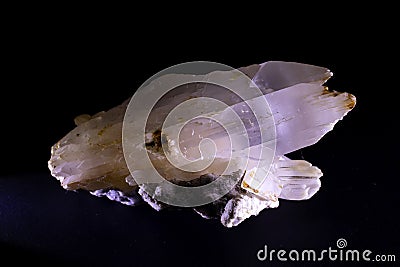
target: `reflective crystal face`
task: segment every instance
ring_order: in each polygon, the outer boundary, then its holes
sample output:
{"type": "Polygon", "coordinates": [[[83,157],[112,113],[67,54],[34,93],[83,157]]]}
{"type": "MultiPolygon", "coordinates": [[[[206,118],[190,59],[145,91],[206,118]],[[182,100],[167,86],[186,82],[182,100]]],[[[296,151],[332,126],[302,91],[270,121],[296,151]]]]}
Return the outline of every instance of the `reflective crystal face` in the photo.
{"type": "MultiPolygon", "coordinates": [[[[329,91],[323,84],[333,75],[328,69],[299,63],[273,61],[234,70],[229,69],[196,77],[216,80],[247,93],[249,97],[242,97],[218,85],[201,82],[192,82],[169,91],[157,101],[147,117],[143,117],[144,111],[139,109],[132,112],[132,104],[137,96],[110,110],[91,116],[84,114],[74,120],[78,126],[53,146],[49,165],[52,175],[58,179],[63,187],[68,190],[85,189],[98,196],[104,196],[128,205],[135,205],[143,200],[158,210],[173,203],[164,200],[180,194],[175,185],[186,187],[197,187],[219,182],[217,187],[211,187],[204,193],[209,201],[196,206],[194,210],[206,218],[219,218],[222,224],[229,227],[236,225],[252,215],[256,215],[265,208],[273,208],[279,206],[279,198],[291,200],[309,199],[319,190],[322,171],[305,160],[290,160],[286,154],[316,143],[355,106],[355,98],[352,94],[329,91]],[[161,177],[170,182],[152,186],[137,178],[149,173],[145,163],[146,158],[161,177]],[[134,144],[133,140],[139,140],[136,147],[146,154],[133,153],[125,146],[134,144]],[[143,120],[143,133],[131,129],[140,128],[143,120]],[[202,117],[192,117],[203,111],[202,117]],[[249,94],[254,89],[259,93],[249,94]]],[[[143,94],[135,108],[149,100],[155,83],[164,84],[172,80],[188,79],[184,74],[168,74],[157,78],[143,88],[143,94]]],[[[193,197],[188,195],[183,198],[193,197]]]]}

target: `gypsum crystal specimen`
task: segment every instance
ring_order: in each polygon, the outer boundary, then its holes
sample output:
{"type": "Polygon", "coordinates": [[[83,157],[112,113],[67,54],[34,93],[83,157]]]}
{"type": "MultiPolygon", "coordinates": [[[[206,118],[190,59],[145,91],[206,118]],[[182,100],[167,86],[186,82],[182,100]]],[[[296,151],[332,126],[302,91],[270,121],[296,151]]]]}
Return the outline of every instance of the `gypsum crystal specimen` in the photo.
{"type": "MultiPolygon", "coordinates": [[[[303,160],[291,160],[284,155],[315,143],[332,130],[335,124],[354,108],[356,101],[353,95],[329,90],[322,85],[333,75],[328,69],[299,63],[270,61],[259,65],[253,65],[238,69],[245,74],[260,88],[268,102],[275,121],[276,139],[276,150],[271,169],[265,172],[266,178],[262,186],[258,189],[251,187],[253,170],[232,174],[241,180],[225,195],[212,203],[192,208],[204,218],[218,218],[225,227],[235,226],[253,215],[257,215],[262,209],[279,207],[279,199],[298,200],[310,199],[319,189],[322,173],[318,168],[303,160]]],[[[128,169],[124,156],[122,142],[122,124],[129,99],[119,106],[92,116],[85,114],[75,118],[76,127],[52,147],[48,165],[52,175],[57,178],[65,189],[72,190],[84,189],[97,196],[105,196],[112,200],[132,206],[144,201],[157,210],[170,206],[157,200],[156,195],[149,195],[145,184],[138,186],[128,169]]],[[[147,150],[155,166],[164,172],[166,179],[176,184],[187,186],[199,186],[219,178],[212,173],[206,173],[181,179],[176,171],[165,163],[166,158],[161,148],[161,131],[154,130],[146,134],[148,143],[147,150]]],[[[182,91],[172,99],[167,99],[166,104],[174,106],[191,97],[201,97],[205,90],[199,86],[198,90],[182,91]]],[[[174,189],[167,186],[154,191],[158,194],[174,194],[174,189]]],[[[158,117],[148,118],[155,125],[159,124],[158,117]]],[[[164,111],[160,109],[157,114],[159,115],[164,111]]]]}

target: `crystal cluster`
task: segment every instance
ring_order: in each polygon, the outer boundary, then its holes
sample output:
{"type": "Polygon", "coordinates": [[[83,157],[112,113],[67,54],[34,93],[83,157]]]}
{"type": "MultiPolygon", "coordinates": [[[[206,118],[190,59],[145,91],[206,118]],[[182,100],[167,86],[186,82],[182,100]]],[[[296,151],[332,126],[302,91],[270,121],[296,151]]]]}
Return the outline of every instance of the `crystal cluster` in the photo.
{"type": "MultiPolygon", "coordinates": [[[[328,132],[332,130],[335,124],[355,107],[355,97],[351,94],[332,91],[322,85],[333,75],[328,69],[299,63],[270,61],[262,64],[253,65],[238,69],[251,79],[260,88],[270,107],[274,120],[276,149],[271,168],[264,173],[266,178],[261,187],[256,189],[252,185],[252,177],[253,169],[235,172],[231,176],[237,176],[240,182],[236,184],[222,197],[211,203],[193,208],[201,217],[219,219],[224,226],[229,227],[235,226],[252,215],[257,215],[262,209],[279,207],[279,199],[298,200],[310,199],[319,189],[322,171],[305,160],[292,160],[284,155],[314,144],[328,132]]],[[[146,189],[146,184],[138,185],[127,166],[122,143],[122,130],[124,117],[129,101],[129,99],[120,105],[105,112],[100,112],[92,116],[85,114],[75,118],[76,127],[52,147],[48,165],[52,175],[58,179],[63,187],[68,190],[84,189],[97,196],[105,196],[112,200],[131,206],[144,202],[158,211],[170,205],[160,201],[146,189]]],[[[167,164],[166,156],[161,148],[161,132],[152,129],[146,134],[147,142],[146,148],[156,168],[165,174],[166,179],[175,184],[188,187],[202,186],[215,180],[219,177],[213,173],[200,173],[183,178],[176,170],[167,164]]],[[[184,99],[203,96],[204,88],[193,90],[184,90],[163,102],[164,107],[175,105],[184,99]]],[[[155,117],[149,117],[149,125],[156,125],[163,111],[163,105],[155,117]]],[[[163,190],[156,190],[157,194],[174,194],[174,188],[163,187],[163,190]]]]}

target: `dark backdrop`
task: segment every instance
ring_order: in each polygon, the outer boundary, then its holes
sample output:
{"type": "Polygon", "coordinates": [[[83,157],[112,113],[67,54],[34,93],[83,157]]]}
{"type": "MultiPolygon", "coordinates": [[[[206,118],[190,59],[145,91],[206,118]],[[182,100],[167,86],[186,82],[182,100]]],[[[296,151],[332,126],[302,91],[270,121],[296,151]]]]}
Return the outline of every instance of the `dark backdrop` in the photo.
{"type": "Polygon", "coordinates": [[[268,25],[260,24],[257,28],[252,21],[222,22],[217,20],[209,37],[206,29],[196,28],[188,32],[176,26],[144,29],[140,23],[125,30],[101,24],[70,24],[70,20],[54,25],[47,20],[33,26],[28,23],[11,34],[10,49],[6,52],[10,60],[4,74],[10,82],[3,89],[1,100],[2,110],[2,173],[0,177],[0,258],[21,262],[27,258],[30,262],[105,265],[111,264],[140,266],[147,265],[217,265],[221,266],[272,265],[267,262],[257,262],[256,252],[265,245],[273,249],[322,249],[336,246],[336,239],[345,238],[352,249],[371,249],[374,253],[395,254],[400,261],[399,222],[397,218],[399,200],[398,187],[399,148],[395,127],[397,121],[396,76],[388,64],[393,55],[391,37],[372,27],[375,23],[366,16],[361,24],[349,18],[349,24],[339,27],[333,22],[324,30],[313,29],[312,24],[299,26],[295,23],[277,33],[270,33],[268,25]],[[174,64],[197,60],[215,61],[236,67],[273,60],[294,61],[327,67],[335,73],[327,85],[332,89],[350,92],[357,97],[357,107],[316,145],[292,154],[293,158],[304,158],[323,170],[322,188],[311,200],[299,202],[283,201],[278,209],[267,210],[232,229],[226,229],[216,221],[208,221],[189,211],[156,212],[145,205],[133,208],[95,197],[85,192],[67,192],[50,176],[47,166],[51,145],[74,127],[73,118],[82,113],[92,114],[113,107],[132,95],[135,89],[153,74],[174,64]],[[238,29],[234,24],[249,25],[248,29],[238,29]]]}

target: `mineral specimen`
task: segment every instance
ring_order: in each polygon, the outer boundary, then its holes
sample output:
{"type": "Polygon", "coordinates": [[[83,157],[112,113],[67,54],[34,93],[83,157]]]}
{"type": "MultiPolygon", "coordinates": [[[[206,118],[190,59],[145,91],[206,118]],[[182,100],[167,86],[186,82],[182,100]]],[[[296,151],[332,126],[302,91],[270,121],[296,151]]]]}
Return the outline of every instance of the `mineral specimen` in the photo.
{"type": "MultiPolygon", "coordinates": [[[[262,209],[279,207],[279,199],[298,200],[310,199],[319,189],[322,173],[318,168],[303,160],[292,160],[284,155],[315,143],[324,135],[355,106],[355,98],[352,94],[330,91],[322,85],[333,75],[328,69],[299,63],[272,61],[239,69],[263,92],[259,98],[267,101],[274,124],[262,121],[256,127],[248,117],[247,107],[233,97],[227,97],[225,92],[199,84],[189,85],[162,99],[149,117],[144,139],[146,142],[145,149],[154,167],[166,179],[165,183],[153,186],[143,183],[138,183],[128,166],[123,144],[123,125],[130,99],[116,107],[92,116],[85,114],[75,118],[76,127],[52,147],[48,165],[52,175],[58,179],[66,190],[84,189],[97,196],[106,196],[110,199],[132,206],[144,201],[157,210],[171,206],[159,199],[176,195],[176,189],[172,184],[188,187],[201,187],[222,177],[226,183],[223,196],[216,198],[219,188],[207,193],[212,202],[192,208],[204,218],[218,218],[224,226],[230,227],[235,226],[252,215],[257,215],[262,209]],[[218,137],[223,131],[215,125],[206,128],[201,121],[189,124],[180,132],[184,138],[179,144],[185,148],[185,157],[199,157],[198,150],[194,149],[202,139],[211,136],[217,136],[215,144],[224,151],[216,156],[212,165],[202,171],[185,174],[169,163],[169,156],[175,155],[174,140],[170,137],[174,128],[166,128],[160,131],[163,122],[173,107],[189,99],[204,97],[211,95],[217,99],[223,99],[239,116],[245,123],[246,131],[254,134],[249,135],[249,147],[260,144],[255,133],[272,127],[274,135],[268,136],[268,142],[274,142],[274,153],[268,169],[262,166],[252,166],[246,169],[238,169],[226,175],[217,175],[218,170],[229,156],[224,149],[225,143],[218,137]],[[255,173],[263,176],[262,182],[255,180],[255,173]]],[[[221,77],[234,83],[239,83],[233,78],[235,71],[222,72],[221,77]]],[[[233,122],[233,135],[242,136],[233,122]]],[[[193,104],[187,113],[200,107],[193,104]]],[[[131,117],[129,123],[135,123],[135,116],[131,117]]],[[[223,116],[223,112],[218,112],[216,116],[223,116]]],[[[249,100],[258,103],[257,98],[249,100]]]]}

